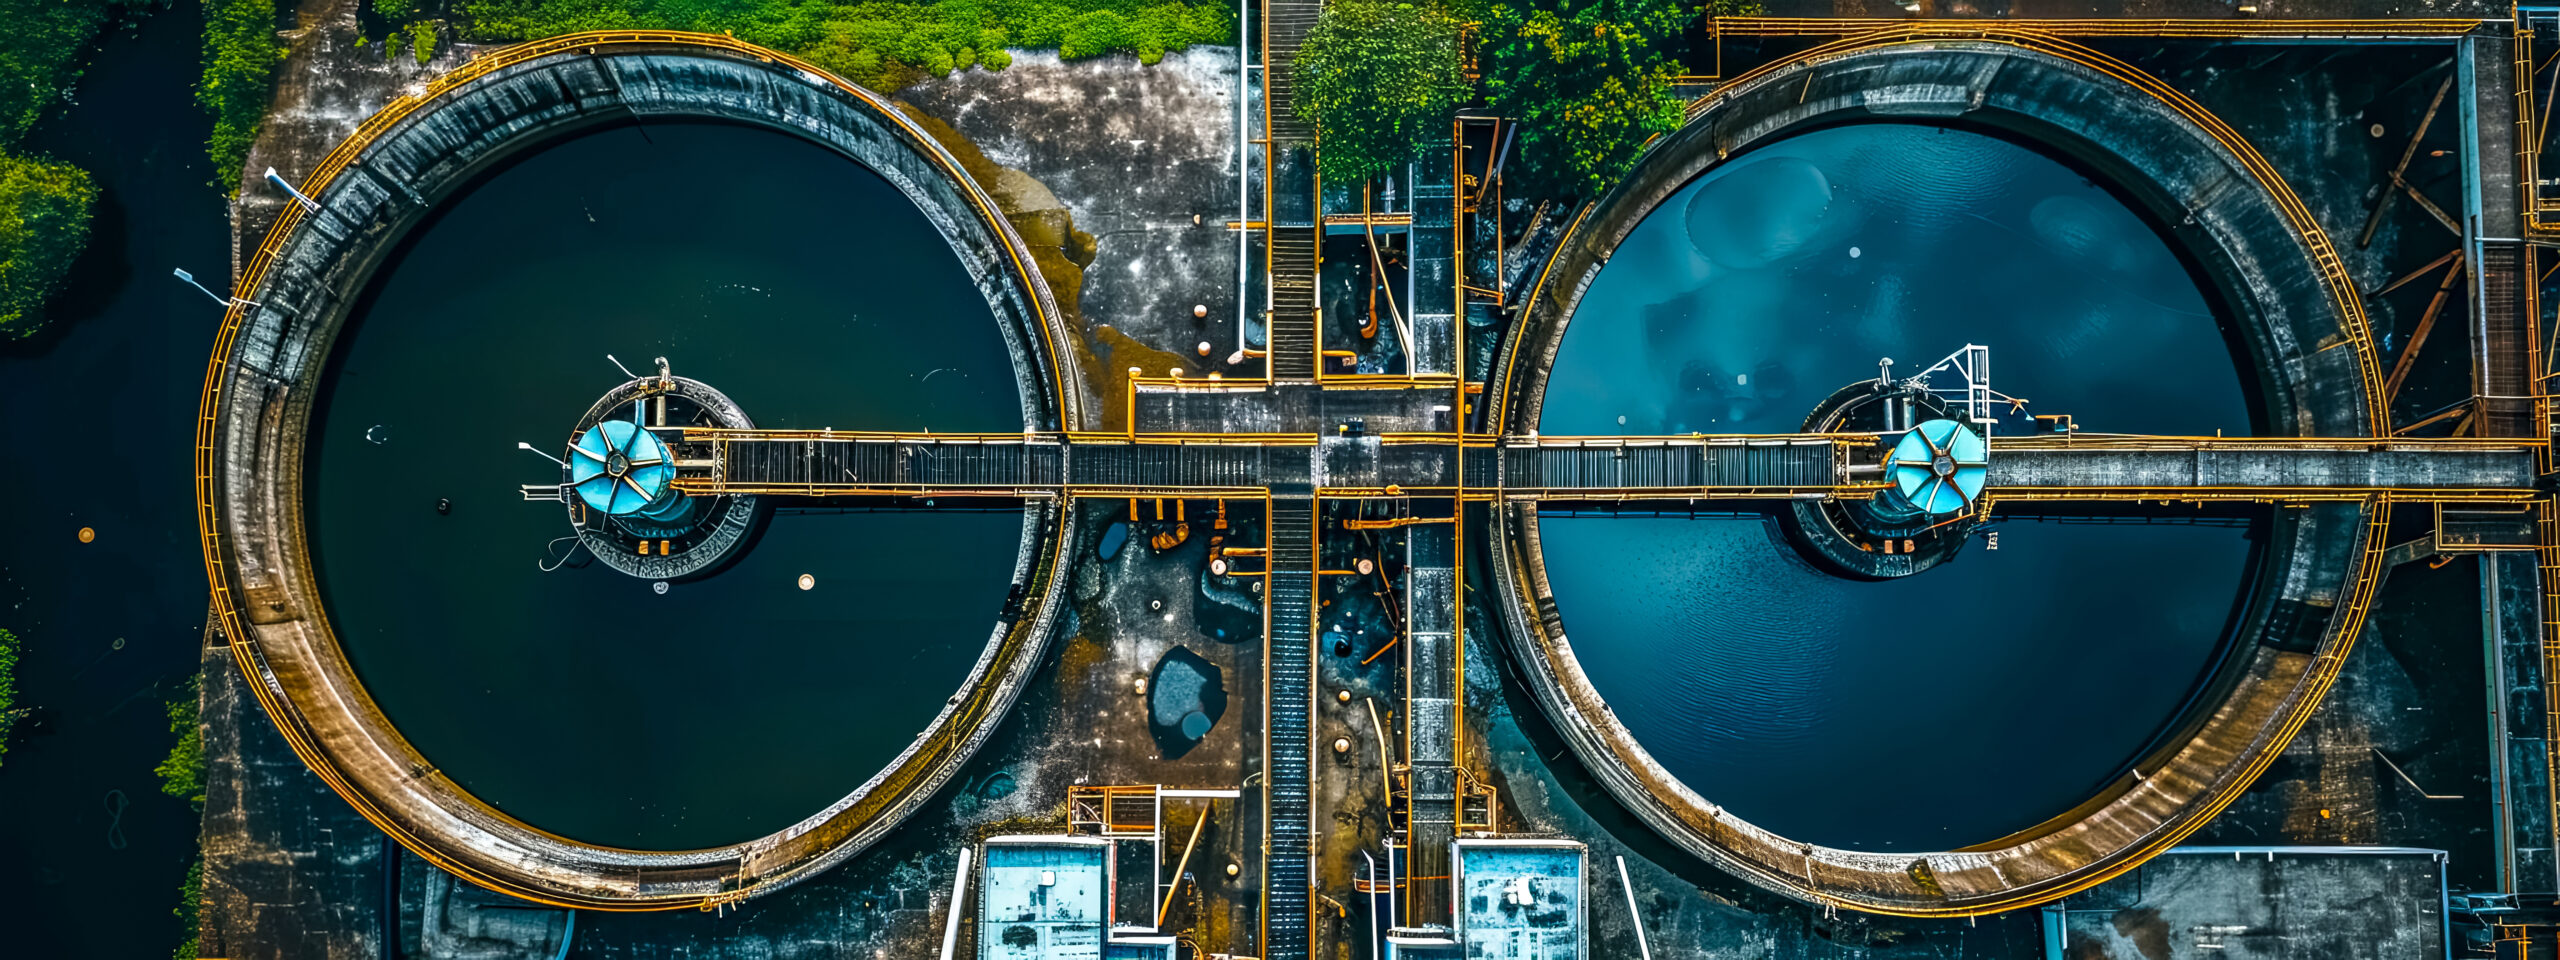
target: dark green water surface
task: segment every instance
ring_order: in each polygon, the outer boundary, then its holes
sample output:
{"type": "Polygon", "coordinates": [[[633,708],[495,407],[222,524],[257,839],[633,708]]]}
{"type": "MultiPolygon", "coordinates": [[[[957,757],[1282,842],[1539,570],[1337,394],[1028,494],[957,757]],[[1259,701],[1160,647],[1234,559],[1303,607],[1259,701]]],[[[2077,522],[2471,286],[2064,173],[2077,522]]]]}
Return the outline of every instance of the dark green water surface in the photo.
{"type": "MultiPolygon", "coordinates": [[[[2064,813],[2115,778],[2184,708],[2221,653],[2235,599],[2250,575],[2250,530],[2228,526],[2000,521],[1996,551],[1981,533],[1951,564],[1894,582],[1856,583],[1812,571],[1754,519],[1547,517],[1542,524],[1545,556],[1575,655],[1623,723],[1663,765],[1709,801],[1792,839],[1868,851],[1946,849],[1994,840],[2064,813]]],[[[1794,432],[1816,402],[1892,357],[1905,377],[1969,342],[1991,346],[1995,386],[2094,431],[2246,435],[2252,426],[2231,352],[2205,299],[2160,235],[2110,194],[2065,165],[2017,144],[1952,129],[1878,124],[1832,128],[1787,139],[1710,171],[1649,214],[1599,274],[1568,327],[1540,425],[1545,434],[1794,432]]],[[[2026,433],[2023,417],[2005,416],[1998,433],[2026,433]]]]}
{"type": "Polygon", "coordinates": [[[946,243],[910,201],[870,170],[810,142],[754,127],[657,123],[596,131],[528,155],[455,198],[384,267],[339,345],[316,422],[307,503],[317,571],[340,642],[384,714],[447,776],[512,816],[571,839],[639,849],[684,849],[744,841],[788,826],[849,793],[893,759],[944,705],[985,645],[1010,581],[1020,514],[782,513],[735,567],[666,592],[590,561],[545,574],[537,566],[570,530],[560,504],[522,502],[517,484],[557,482],[558,469],[513,444],[558,450],[586,406],[622,379],[606,353],[641,371],[656,355],[732,396],[762,427],[1019,431],[1018,394],[994,317],[946,243]]]}

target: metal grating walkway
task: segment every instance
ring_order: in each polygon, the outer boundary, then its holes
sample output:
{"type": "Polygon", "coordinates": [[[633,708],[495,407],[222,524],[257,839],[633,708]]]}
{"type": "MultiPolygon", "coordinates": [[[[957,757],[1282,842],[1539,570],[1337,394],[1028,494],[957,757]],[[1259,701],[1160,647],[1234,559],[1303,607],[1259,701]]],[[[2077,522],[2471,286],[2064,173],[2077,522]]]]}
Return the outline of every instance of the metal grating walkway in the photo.
{"type": "Polygon", "coordinates": [[[1266,594],[1267,775],[1265,957],[1269,960],[1303,960],[1309,956],[1311,848],[1311,726],[1313,694],[1315,529],[1314,500],[1305,498],[1273,498],[1269,516],[1270,572],[1266,594]]]}

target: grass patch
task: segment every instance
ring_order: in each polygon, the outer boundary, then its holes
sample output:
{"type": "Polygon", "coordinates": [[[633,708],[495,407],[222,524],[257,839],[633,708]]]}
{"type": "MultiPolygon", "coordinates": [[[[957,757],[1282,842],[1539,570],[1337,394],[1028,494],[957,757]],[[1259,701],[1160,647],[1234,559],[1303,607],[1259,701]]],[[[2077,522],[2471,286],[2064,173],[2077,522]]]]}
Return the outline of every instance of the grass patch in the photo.
{"type": "Polygon", "coordinates": [[[517,41],[594,29],[661,28],[732,34],[739,39],[798,55],[861,85],[886,92],[974,65],[1001,70],[1011,62],[1006,48],[1055,49],[1067,60],[1131,53],[1148,65],[1190,45],[1234,43],[1237,25],[1232,4],[1175,0],[941,0],[929,2],[815,0],[452,0],[463,36],[480,41],[517,41]]]}

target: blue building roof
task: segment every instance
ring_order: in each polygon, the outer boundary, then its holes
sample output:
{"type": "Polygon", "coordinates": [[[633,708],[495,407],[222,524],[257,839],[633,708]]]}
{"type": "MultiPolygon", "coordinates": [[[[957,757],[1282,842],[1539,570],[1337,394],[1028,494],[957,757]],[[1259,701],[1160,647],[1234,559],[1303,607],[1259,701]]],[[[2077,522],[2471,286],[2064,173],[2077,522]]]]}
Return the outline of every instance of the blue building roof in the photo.
{"type": "Polygon", "coordinates": [[[1109,918],[1106,897],[1110,882],[1110,844],[1106,839],[1076,836],[1016,837],[996,837],[986,841],[978,878],[977,955],[981,960],[1102,960],[1109,918]]]}
{"type": "Polygon", "coordinates": [[[1581,960],[1586,954],[1583,845],[1570,840],[1471,839],[1457,841],[1456,888],[1460,937],[1467,960],[1581,960]]]}

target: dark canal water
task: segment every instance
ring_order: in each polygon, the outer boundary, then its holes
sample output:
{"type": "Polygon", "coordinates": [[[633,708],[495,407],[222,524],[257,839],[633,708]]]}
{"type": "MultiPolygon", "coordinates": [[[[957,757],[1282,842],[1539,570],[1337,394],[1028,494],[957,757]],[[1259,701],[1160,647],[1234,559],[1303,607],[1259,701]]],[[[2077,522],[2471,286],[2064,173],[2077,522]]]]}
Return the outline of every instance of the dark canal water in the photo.
{"type": "Polygon", "coordinates": [[[570,533],[559,504],[521,502],[516,484],[554,482],[558,469],[513,444],[557,450],[586,406],[622,378],[605,353],[639,369],[654,356],[726,392],[763,426],[1014,432],[1022,427],[1008,357],[989,310],[949,247],[911,202],[871,171],[805,140],[742,125],[652,123],[593,132],[528,155],[457,198],[386,266],[340,347],[319,419],[309,507],[321,583],[344,648],[381,708],[431,762],[483,799],[541,829],[605,845],[671,850],[743,841],[786,827],[851,791],[897,755],[944,704],[984,646],[1009,583],[1020,514],[785,513],[735,567],[656,595],[649,584],[594,563],[542,573],[547,544],[570,533]]]}
{"type": "Polygon", "coordinates": [[[172,909],[196,844],[198,816],[186,801],[162,795],[153,768],[172,746],[164,707],[195,673],[207,598],[192,509],[192,420],[220,311],[215,304],[169,278],[173,266],[218,279],[228,273],[228,217],[203,148],[210,122],[191,101],[203,28],[197,4],[176,4],[103,36],[71,106],[39,126],[23,146],[89,170],[101,190],[89,245],[55,303],[52,329],[32,342],[0,346],[0,415],[11,425],[11,449],[0,460],[0,625],[21,637],[18,704],[34,708],[0,761],[0,956],[120,960],[167,956],[183,937],[172,909]],[[82,545],[74,535],[83,525],[96,529],[96,541],[82,545]]]}
{"type": "MultiPolygon", "coordinates": [[[[2163,523],[2114,525],[2000,521],[1996,551],[1980,536],[1951,564],[1899,581],[1861,584],[1813,572],[1773,539],[1759,519],[1545,518],[1545,555],[1576,656],[1619,717],[1663,765],[1707,799],[1788,837],[1848,849],[1915,851],[1985,843],[2065,812],[2114,777],[2175,717],[2216,660],[2251,559],[2247,529],[2163,523]]],[[[1816,402],[1892,357],[1905,377],[1969,342],[1991,346],[1996,387],[2034,402],[2028,414],[2074,414],[2084,430],[2176,434],[2251,432],[2239,376],[2211,308],[2160,236],[2108,192],[2057,161],[2004,140],[1928,126],[1871,124],[1821,130],[1771,145],[1699,177],[1644,220],[1595,281],[1568,328],[1540,424],[1544,434],[1794,432],[1816,402]]]]}

